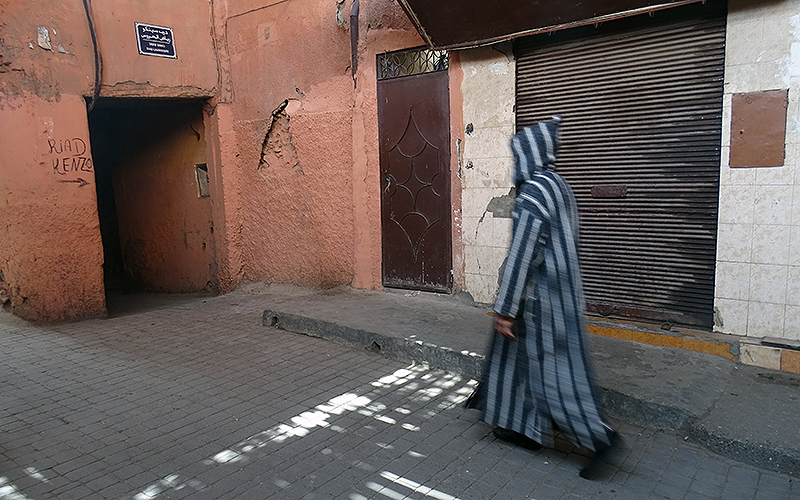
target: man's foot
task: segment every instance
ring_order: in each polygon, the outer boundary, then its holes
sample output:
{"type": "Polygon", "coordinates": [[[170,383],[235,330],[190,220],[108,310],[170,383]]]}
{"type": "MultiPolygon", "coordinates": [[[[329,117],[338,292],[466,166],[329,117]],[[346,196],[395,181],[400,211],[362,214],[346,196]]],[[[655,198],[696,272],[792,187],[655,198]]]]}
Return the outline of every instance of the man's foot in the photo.
{"type": "Polygon", "coordinates": [[[606,462],[610,455],[611,455],[619,449],[623,441],[617,432],[612,430],[610,433],[610,444],[602,447],[595,451],[594,455],[588,465],[582,469],[579,474],[583,479],[593,480],[598,478],[602,464],[606,462]]]}
{"type": "Polygon", "coordinates": [[[530,438],[520,433],[507,429],[498,427],[493,430],[494,436],[499,439],[525,448],[534,451],[542,450],[542,445],[530,438]]]}

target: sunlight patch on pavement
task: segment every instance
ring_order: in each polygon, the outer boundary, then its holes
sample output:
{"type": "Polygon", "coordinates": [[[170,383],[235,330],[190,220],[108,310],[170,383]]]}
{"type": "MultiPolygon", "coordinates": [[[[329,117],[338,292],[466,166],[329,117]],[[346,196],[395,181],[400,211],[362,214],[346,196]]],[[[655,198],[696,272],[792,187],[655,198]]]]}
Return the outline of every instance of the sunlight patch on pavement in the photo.
{"type": "Polygon", "coordinates": [[[5,477],[0,477],[0,500],[30,500],[28,497],[19,492],[15,486],[5,477]]]}
{"type": "Polygon", "coordinates": [[[24,469],[25,473],[29,475],[32,478],[45,483],[48,483],[49,481],[43,474],[33,467],[28,467],[24,469]]]}
{"type": "MultiPolygon", "coordinates": [[[[386,414],[394,412],[409,416],[412,411],[404,407],[392,409],[365,396],[352,393],[345,393],[291,418],[286,422],[256,434],[202,461],[204,465],[212,466],[237,463],[247,460],[247,455],[271,443],[282,443],[293,437],[304,437],[317,428],[329,428],[336,432],[346,432],[346,430],[329,422],[330,417],[350,412],[354,412],[394,426],[399,422],[386,414]]],[[[408,401],[424,403],[447,393],[437,409],[442,410],[464,402],[477,384],[472,379],[463,383],[461,377],[447,373],[434,377],[426,365],[413,365],[408,368],[400,369],[369,384],[377,389],[394,387],[403,393],[412,392],[408,401]],[[459,383],[467,384],[456,391],[452,390],[459,383]],[[417,379],[425,381],[426,388],[421,388],[422,384],[417,379]]],[[[415,492],[439,500],[458,500],[458,498],[384,471],[381,476],[401,486],[411,489],[415,492]]],[[[187,485],[178,482],[178,475],[171,475],[153,484],[134,496],[133,500],[153,500],[168,489],[180,489],[187,485]]],[[[378,487],[380,494],[389,497],[406,498],[406,496],[374,483],[368,483],[369,488],[378,487]]],[[[419,432],[421,427],[408,423],[400,423],[405,430],[419,432]]],[[[291,483],[278,478],[273,483],[282,488],[287,488],[291,483]]],[[[426,410],[426,418],[436,415],[436,411],[426,410]]],[[[354,492],[349,498],[357,500],[363,497],[354,492]]],[[[408,452],[413,456],[421,457],[424,455],[408,452]]],[[[14,500],[27,500],[23,497],[14,500]]],[[[202,484],[195,481],[201,488],[202,484]]],[[[1,495],[0,500],[6,500],[1,495]]]]}
{"type": "Polygon", "coordinates": [[[384,478],[409,489],[417,493],[439,500],[460,500],[456,497],[448,494],[425,486],[416,482],[402,477],[387,471],[383,471],[380,475],[384,478]]]}
{"type": "MultiPolygon", "coordinates": [[[[459,500],[457,497],[423,485],[419,483],[402,477],[387,471],[380,472],[381,477],[388,480],[397,485],[410,490],[414,493],[417,493],[438,500],[459,500]]],[[[392,500],[401,500],[409,498],[408,494],[397,491],[387,486],[374,482],[368,482],[366,485],[369,489],[392,500]]]]}

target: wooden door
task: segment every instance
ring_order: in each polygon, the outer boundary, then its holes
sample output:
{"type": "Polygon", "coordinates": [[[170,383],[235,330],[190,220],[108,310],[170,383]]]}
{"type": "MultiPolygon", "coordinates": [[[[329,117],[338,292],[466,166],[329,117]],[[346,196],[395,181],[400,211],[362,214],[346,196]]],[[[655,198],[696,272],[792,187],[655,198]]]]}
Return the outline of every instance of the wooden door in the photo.
{"type": "Polygon", "coordinates": [[[382,221],[382,270],[384,286],[429,291],[450,291],[452,282],[450,180],[449,92],[447,71],[436,71],[387,79],[378,82],[382,221]]]}

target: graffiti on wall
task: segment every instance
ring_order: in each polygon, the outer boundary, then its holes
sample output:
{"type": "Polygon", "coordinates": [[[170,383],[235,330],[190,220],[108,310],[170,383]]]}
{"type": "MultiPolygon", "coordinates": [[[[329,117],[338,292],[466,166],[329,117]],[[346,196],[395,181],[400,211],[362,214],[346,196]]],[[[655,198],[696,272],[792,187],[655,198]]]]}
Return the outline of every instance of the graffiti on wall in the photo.
{"type": "MultiPolygon", "coordinates": [[[[93,163],[88,151],[87,142],[80,138],[62,139],[56,139],[48,138],[48,154],[54,174],[65,176],[71,173],[78,172],[93,172],[93,163]]],[[[85,180],[80,179],[63,182],[77,182],[83,185],[87,184],[85,180]]]]}

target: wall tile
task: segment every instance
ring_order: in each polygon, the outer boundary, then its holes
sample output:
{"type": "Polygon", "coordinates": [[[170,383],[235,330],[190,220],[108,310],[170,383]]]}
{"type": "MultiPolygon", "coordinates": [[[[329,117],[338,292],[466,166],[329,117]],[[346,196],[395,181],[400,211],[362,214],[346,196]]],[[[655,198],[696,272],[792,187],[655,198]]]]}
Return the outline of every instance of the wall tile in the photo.
{"type": "Polygon", "coordinates": [[[742,186],[742,185],[749,186],[755,185],[757,169],[753,168],[730,168],[730,184],[742,186]]]}
{"type": "Polygon", "coordinates": [[[790,244],[789,265],[794,266],[800,266],[800,225],[794,225],[790,227],[790,244]]]}
{"type": "Polygon", "coordinates": [[[493,218],[493,239],[494,245],[498,248],[505,250],[510,246],[513,224],[513,219],[509,218],[493,218]]]}
{"type": "Polygon", "coordinates": [[[511,184],[511,173],[513,165],[513,156],[499,157],[465,159],[461,170],[462,174],[462,189],[475,189],[501,187],[510,188],[511,184]]]}
{"type": "Polygon", "coordinates": [[[715,297],[726,299],[745,300],[749,300],[750,288],[750,263],[717,262],[715,285],[715,297]]]}
{"type": "Polygon", "coordinates": [[[735,93],[747,93],[779,88],[785,87],[784,79],[785,69],[781,62],[773,61],[765,61],[749,64],[726,64],[725,77],[727,85],[725,91],[735,93]]]}
{"type": "Polygon", "coordinates": [[[464,217],[471,216],[481,217],[485,214],[489,203],[493,197],[504,195],[507,190],[495,188],[482,188],[480,189],[466,189],[462,191],[462,212],[464,217]]]}
{"type": "Polygon", "coordinates": [[[722,121],[721,138],[721,145],[724,149],[728,149],[727,155],[724,150],[723,152],[722,162],[725,166],[729,164],[728,160],[729,154],[732,107],[732,94],[726,92],[723,96],[722,121]]]}
{"type": "Polygon", "coordinates": [[[473,160],[477,158],[492,158],[513,156],[510,146],[510,141],[514,134],[514,128],[511,126],[498,126],[496,127],[478,127],[474,129],[472,133],[464,137],[464,149],[463,153],[464,161],[473,160]]]}
{"type": "Polygon", "coordinates": [[[487,213],[479,219],[476,228],[475,239],[478,246],[489,248],[493,246],[493,229],[492,225],[491,214],[487,213]]]}
{"type": "Polygon", "coordinates": [[[789,339],[800,340],[800,306],[794,305],[787,305],[785,310],[784,329],[784,336],[789,339]]]}
{"type": "Polygon", "coordinates": [[[785,162],[784,166],[776,167],[763,167],[755,168],[756,174],[756,185],[791,185],[794,181],[794,166],[785,162]]]}
{"type": "Polygon", "coordinates": [[[474,300],[480,303],[492,303],[494,300],[494,295],[496,291],[496,287],[487,276],[478,274],[467,274],[465,277],[468,290],[472,295],[474,300]]]}
{"type": "Polygon", "coordinates": [[[775,304],[784,304],[786,300],[786,287],[788,270],[788,266],[776,265],[752,264],[751,268],[749,300],[763,302],[767,302],[775,304]]]}
{"type": "Polygon", "coordinates": [[[473,216],[464,216],[462,219],[462,244],[466,246],[472,246],[477,244],[477,233],[479,217],[473,216]]]}
{"type": "Polygon", "coordinates": [[[486,270],[483,274],[487,275],[490,279],[494,279],[495,285],[499,275],[499,271],[505,260],[507,253],[505,250],[497,248],[492,248],[487,251],[486,270]]]}
{"type": "Polygon", "coordinates": [[[748,301],[744,300],[736,300],[721,298],[715,298],[714,304],[722,323],[721,325],[715,325],[714,331],[718,332],[743,336],[746,335],[747,330],[748,310],[748,301]]]}
{"type": "Polygon", "coordinates": [[[785,186],[765,185],[765,186],[755,186],[754,224],[767,225],[785,225],[790,223],[790,211],[792,196],[792,186],[785,186]]]}
{"type": "Polygon", "coordinates": [[[746,22],[742,22],[730,27],[726,34],[726,63],[732,65],[744,65],[753,63],[761,60],[760,53],[764,44],[764,20],[755,18],[746,22]]]}
{"type": "Polygon", "coordinates": [[[755,187],[744,185],[734,185],[720,188],[719,222],[733,224],[753,224],[753,205],[755,197],[755,187]]]}
{"type": "MultiPolygon", "coordinates": [[[[480,273],[479,259],[478,258],[480,252],[484,251],[484,249],[476,245],[464,246],[463,257],[466,275],[476,275],[480,273]]],[[[470,288],[468,291],[472,291],[470,288]]]]}
{"type": "MultiPolygon", "coordinates": [[[[792,198],[790,214],[790,224],[796,226],[800,225],[800,183],[798,183],[793,186],[792,191],[792,198]]],[[[800,250],[799,246],[796,250],[800,250]]]]}
{"type": "Polygon", "coordinates": [[[718,227],[717,256],[717,260],[721,261],[746,263],[750,261],[753,232],[753,225],[749,224],[726,224],[720,223],[718,227]]]}
{"type": "Polygon", "coordinates": [[[784,317],[786,305],[781,304],[765,303],[761,302],[751,301],[749,304],[747,334],[748,336],[761,337],[771,336],[772,337],[782,337],[784,329],[784,317]]]}
{"type": "Polygon", "coordinates": [[[755,225],[753,227],[752,262],[758,264],[771,264],[788,265],[789,259],[790,237],[790,226],[786,225],[755,225]]]}
{"type": "Polygon", "coordinates": [[[800,306],[800,266],[791,266],[788,268],[787,287],[786,305],[800,306]]]}

